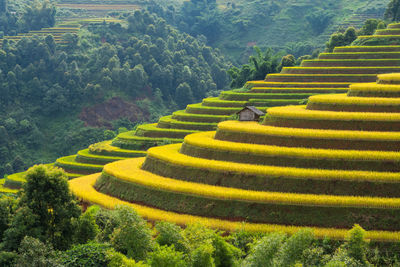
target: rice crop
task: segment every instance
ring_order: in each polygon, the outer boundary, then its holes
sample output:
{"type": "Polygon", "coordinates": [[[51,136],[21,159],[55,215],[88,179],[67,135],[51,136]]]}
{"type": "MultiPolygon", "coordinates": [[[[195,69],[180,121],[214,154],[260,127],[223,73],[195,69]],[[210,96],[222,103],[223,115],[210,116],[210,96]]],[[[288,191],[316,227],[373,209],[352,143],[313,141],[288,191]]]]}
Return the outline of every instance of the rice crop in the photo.
{"type": "MultiPolygon", "coordinates": [[[[285,225],[280,225],[240,222],[217,219],[170,212],[124,201],[101,193],[92,188],[100,174],[93,174],[95,175],[86,176],[69,181],[71,191],[79,198],[91,203],[100,205],[106,208],[113,209],[120,205],[126,205],[135,209],[140,215],[149,220],[154,221],[167,221],[181,225],[186,225],[194,223],[200,223],[205,226],[222,230],[231,231],[241,230],[253,232],[273,232],[277,231],[292,234],[305,227],[285,225]]],[[[311,227],[316,237],[322,238],[329,237],[335,239],[345,239],[348,229],[323,228],[315,227],[311,227]]],[[[373,240],[391,242],[398,242],[400,239],[400,233],[387,231],[366,231],[366,238],[373,240]]]]}

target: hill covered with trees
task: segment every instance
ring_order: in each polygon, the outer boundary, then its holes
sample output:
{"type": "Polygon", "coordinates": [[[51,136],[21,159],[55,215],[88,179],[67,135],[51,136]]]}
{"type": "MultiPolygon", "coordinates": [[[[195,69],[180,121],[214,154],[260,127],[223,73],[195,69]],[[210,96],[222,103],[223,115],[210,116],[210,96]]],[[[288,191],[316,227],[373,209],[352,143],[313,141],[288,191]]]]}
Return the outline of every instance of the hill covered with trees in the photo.
{"type": "Polygon", "coordinates": [[[61,154],[69,154],[94,142],[113,137],[113,133],[105,130],[117,130],[121,127],[132,128],[136,122],[153,120],[173,109],[201,99],[216,90],[229,86],[229,79],[225,71],[230,65],[217,50],[213,49],[200,40],[180,32],[160,18],[147,12],[138,11],[126,18],[126,27],[116,23],[93,25],[81,30],[78,34],[66,34],[63,38],[67,44],[56,44],[52,37],[27,37],[16,43],[4,39],[0,53],[0,73],[1,93],[0,128],[2,133],[1,160],[0,174],[11,173],[25,168],[33,163],[50,162],[61,154]]]}

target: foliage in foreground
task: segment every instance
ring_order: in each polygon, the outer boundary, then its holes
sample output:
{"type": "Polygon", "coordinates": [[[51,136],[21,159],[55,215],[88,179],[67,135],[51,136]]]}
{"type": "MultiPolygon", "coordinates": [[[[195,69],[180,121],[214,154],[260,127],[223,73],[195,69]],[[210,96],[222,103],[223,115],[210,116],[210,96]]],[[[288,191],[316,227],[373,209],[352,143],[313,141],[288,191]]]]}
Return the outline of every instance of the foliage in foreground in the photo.
{"type": "Polygon", "coordinates": [[[78,207],[72,199],[63,172],[57,169],[37,165],[29,171],[27,183],[21,197],[14,201],[4,197],[0,201],[1,210],[5,218],[12,218],[4,223],[6,229],[0,251],[0,266],[68,266],[87,267],[108,266],[112,267],[123,266],[181,267],[188,266],[210,267],[235,266],[356,266],[395,266],[398,262],[395,256],[399,249],[398,245],[370,243],[365,239],[365,231],[357,225],[349,232],[345,241],[321,240],[316,239],[312,229],[303,229],[290,236],[279,232],[262,234],[240,231],[229,234],[210,229],[198,224],[190,224],[184,229],[174,224],[163,222],[156,223],[154,228],[145,221],[130,207],[120,206],[115,210],[107,210],[94,206],[79,216],[78,207]]]}

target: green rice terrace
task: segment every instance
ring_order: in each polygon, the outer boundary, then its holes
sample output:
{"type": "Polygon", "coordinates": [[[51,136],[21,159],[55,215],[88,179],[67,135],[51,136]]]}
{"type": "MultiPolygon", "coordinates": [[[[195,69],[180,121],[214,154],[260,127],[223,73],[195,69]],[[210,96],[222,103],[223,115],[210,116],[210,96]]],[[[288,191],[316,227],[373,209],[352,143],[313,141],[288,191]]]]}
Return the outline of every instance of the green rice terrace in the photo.
{"type": "MultiPolygon", "coordinates": [[[[68,173],[84,175],[101,171],[103,164],[125,158],[143,156],[148,148],[162,144],[182,142],[186,135],[200,131],[206,131],[215,130],[218,123],[227,119],[248,104],[263,110],[269,107],[300,104],[310,96],[325,93],[342,93],[347,91],[350,83],[369,82],[376,81],[376,74],[396,72],[400,72],[400,45],[383,45],[381,46],[359,46],[337,47],[333,53],[321,53],[318,59],[312,60],[303,60],[301,67],[285,67],[280,74],[269,74],[264,81],[252,81],[247,83],[244,89],[222,92],[219,97],[204,99],[202,103],[188,105],[186,110],[175,111],[172,115],[161,118],[157,124],[147,124],[139,126],[136,131],[122,133],[114,140],[94,145],[74,156],[63,157],[57,160],[56,165],[65,169],[68,173]]],[[[391,24],[387,29],[396,29],[400,24],[391,24]]],[[[380,37],[370,36],[371,39],[380,37]]]]}
{"type": "Polygon", "coordinates": [[[49,35],[52,35],[56,44],[64,44],[68,42],[64,38],[64,34],[77,34],[82,26],[86,26],[90,24],[113,23],[119,23],[123,21],[113,18],[79,18],[81,19],[76,19],[68,21],[64,21],[60,23],[55,27],[47,28],[43,28],[40,30],[33,30],[26,33],[20,33],[14,36],[5,36],[1,39],[0,37],[0,46],[2,45],[4,40],[14,41],[16,42],[20,41],[23,37],[32,37],[34,36],[45,37],[49,35]]]}
{"type": "MultiPolygon", "coordinates": [[[[71,190],[84,201],[98,204],[111,208],[118,204],[127,204],[136,208],[141,215],[151,220],[165,220],[183,225],[196,221],[212,227],[230,231],[240,228],[259,232],[280,231],[292,233],[302,227],[312,227],[316,236],[343,239],[347,230],[357,223],[367,230],[368,238],[377,241],[398,241],[400,237],[398,221],[400,205],[399,142],[400,132],[400,74],[380,74],[376,83],[353,83],[347,93],[314,95],[310,97],[307,105],[297,105],[270,107],[261,124],[257,122],[227,121],[218,123],[216,131],[197,132],[186,136],[183,143],[155,147],[148,149],[147,156],[117,161],[105,165],[102,172],[70,180],[71,190]]],[[[157,126],[150,126],[147,131],[157,132],[151,128],[157,126]]]]}
{"type": "MultiPolygon", "coordinates": [[[[113,140],[94,144],[74,155],[60,158],[53,165],[63,168],[69,175],[73,192],[85,201],[109,207],[122,203],[131,203],[141,215],[151,220],[168,220],[183,225],[196,220],[219,229],[234,230],[246,220],[246,229],[250,231],[281,231],[292,233],[304,226],[315,227],[316,235],[342,239],[347,230],[356,222],[368,230],[369,239],[391,241],[399,239],[397,226],[399,204],[398,181],[398,145],[400,90],[399,76],[386,74],[400,71],[400,24],[390,24],[386,31],[379,31],[374,35],[357,39],[352,46],[336,47],[333,53],[321,53],[318,59],[304,60],[300,67],[286,67],[278,74],[269,74],[263,81],[250,81],[241,89],[222,92],[219,97],[204,99],[202,103],[188,105],[186,109],[161,118],[158,123],[141,125],[134,131],[121,133],[113,140]],[[269,112],[261,124],[230,121],[233,115],[248,104],[269,112]],[[285,225],[289,220],[293,225],[285,225]],[[391,38],[387,44],[387,35],[391,38]],[[308,100],[307,106],[301,106],[308,100]]],[[[9,193],[16,192],[24,181],[24,172],[7,176],[2,182],[2,191],[9,193]]]]}
{"type": "MultiPolygon", "coordinates": [[[[92,145],[88,148],[80,151],[75,155],[60,158],[53,164],[62,168],[72,177],[100,172],[105,164],[127,158],[145,156],[148,148],[155,146],[182,142],[186,135],[203,131],[215,130],[219,122],[227,120],[246,105],[251,105],[263,110],[270,107],[289,105],[298,105],[305,102],[308,97],[319,94],[345,93],[351,83],[366,83],[376,81],[376,74],[400,72],[400,42],[388,45],[372,46],[367,45],[359,46],[336,47],[333,53],[321,53],[318,59],[303,61],[300,67],[286,67],[278,74],[270,74],[262,81],[250,81],[241,89],[222,92],[219,97],[204,99],[202,103],[188,105],[186,109],[177,111],[171,115],[160,118],[158,123],[141,125],[134,131],[121,133],[113,140],[107,141],[92,145]]],[[[5,184],[6,187],[17,188],[24,173],[7,176],[5,184]]],[[[378,31],[375,35],[363,38],[364,40],[387,38],[378,31]]],[[[386,31],[400,29],[400,24],[391,24],[386,31]]],[[[400,31],[397,39],[400,41],[400,31]]],[[[356,43],[361,40],[357,38],[356,43]]]]}

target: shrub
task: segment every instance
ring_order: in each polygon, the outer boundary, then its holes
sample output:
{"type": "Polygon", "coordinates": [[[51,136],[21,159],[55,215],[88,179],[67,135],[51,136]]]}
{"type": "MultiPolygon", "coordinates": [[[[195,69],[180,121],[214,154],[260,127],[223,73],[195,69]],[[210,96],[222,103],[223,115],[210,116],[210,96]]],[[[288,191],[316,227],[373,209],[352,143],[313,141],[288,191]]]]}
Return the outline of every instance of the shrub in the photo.
{"type": "Polygon", "coordinates": [[[368,265],[369,264],[366,258],[366,254],[367,244],[365,240],[365,230],[361,228],[357,223],[348,233],[347,240],[345,247],[347,248],[348,254],[348,255],[364,265],[368,265]]]}
{"type": "Polygon", "coordinates": [[[109,248],[109,245],[105,244],[96,243],[92,242],[93,243],[89,243],[75,246],[71,249],[66,251],[63,256],[62,261],[63,264],[69,267],[103,267],[107,265],[108,261],[106,257],[106,253],[109,248]]]}
{"type": "Polygon", "coordinates": [[[185,261],[185,257],[183,253],[175,250],[174,246],[162,246],[156,245],[154,251],[148,254],[147,263],[152,267],[183,267],[187,266],[187,262],[185,261]]]}
{"type": "Polygon", "coordinates": [[[108,262],[107,267],[143,267],[148,266],[140,262],[136,263],[133,259],[130,259],[121,253],[117,252],[113,249],[109,249],[106,253],[106,258],[108,262]]]}
{"type": "Polygon", "coordinates": [[[214,251],[214,247],[209,243],[204,243],[206,244],[201,245],[194,250],[191,254],[191,261],[192,267],[214,267],[215,265],[213,255],[214,251]]]}
{"type": "Polygon", "coordinates": [[[100,208],[97,206],[90,206],[84,214],[82,214],[76,222],[75,231],[75,242],[81,244],[87,243],[90,240],[94,240],[99,231],[99,227],[96,223],[96,214],[100,208]]]}
{"type": "Polygon", "coordinates": [[[18,252],[18,256],[16,262],[16,266],[21,267],[62,267],[62,265],[59,258],[54,251],[50,245],[46,245],[39,240],[28,236],[26,236],[22,241],[19,247],[18,252]]]}
{"type": "Polygon", "coordinates": [[[188,252],[188,248],[186,243],[183,237],[181,232],[182,230],[180,227],[175,224],[167,222],[158,222],[155,227],[155,228],[158,232],[158,234],[155,240],[160,246],[171,246],[173,245],[177,251],[186,252],[188,252]]]}
{"type": "Polygon", "coordinates": [[[244,261],[245,266],[253,267],[257,267],[272,266],[273,264],[273,260],[279,249],[285,240],[286,239],[286,235],[279,233],[272,233],[255,242],[252,247],[249,254],[244,261]]]}
{"type": "Polygon", "coordinates": [[[118,226],[113,232],[111,238],[111,242],[113,246],[116,250],[125,254],[129,257],[138,260],[144,260],[148,252],[152,249],[153,245],[151,237],[151,233],[149,228],[144,220],[137,214],[135,210],[127,206],[121,206],[116,209],[117,215],[118,226]]]}
{"type": "Polygon", "coordinates": [[[294,265],[298,261],[300,260],[304,250],[308,248],[311,244],[314,238],[314,235],[311,229],[302,229],[290,237],[286,241],[279,249],[274,260],[274,265],[279,266],[285,267],[294,265]]]}

